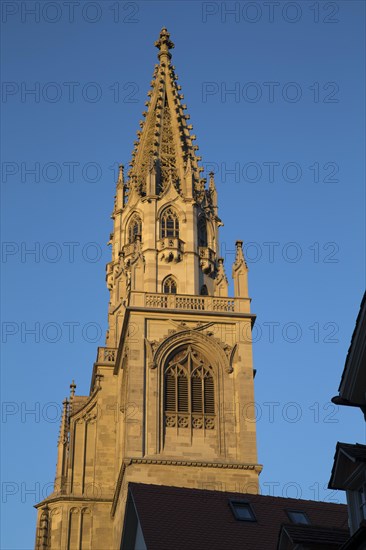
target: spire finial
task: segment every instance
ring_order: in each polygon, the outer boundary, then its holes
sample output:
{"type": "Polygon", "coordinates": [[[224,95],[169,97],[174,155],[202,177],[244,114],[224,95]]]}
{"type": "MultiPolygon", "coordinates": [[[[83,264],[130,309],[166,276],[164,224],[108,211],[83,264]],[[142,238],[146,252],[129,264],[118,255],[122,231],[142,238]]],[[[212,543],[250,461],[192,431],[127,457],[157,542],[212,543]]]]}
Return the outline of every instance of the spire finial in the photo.
{"type": "Polygon", "coordinates": [[[170,39],[170,34],[165,27],[163,27],[160,33],[159,39],[155,42],[155,45],[159,50],[158,58],[160,59],[160,57],[165,55],[166,56],[170,59],[171,59],[171,55],[169,51],[169,50],[174,48],[174,44],[170,39]]]}
{"type": "Polygon", "coordinates": [[[240,253],[240,249],[241,251],[243,246],[243,241],[241,240],[237,240],[235,244],[237,252],[240,253]]]}
{"type": "Polygon", "coordinates": [[[76,385],[74,380],[72,380],[72,383],[70,385],[70,398],[74,397],[75,393],[76,385]]]}

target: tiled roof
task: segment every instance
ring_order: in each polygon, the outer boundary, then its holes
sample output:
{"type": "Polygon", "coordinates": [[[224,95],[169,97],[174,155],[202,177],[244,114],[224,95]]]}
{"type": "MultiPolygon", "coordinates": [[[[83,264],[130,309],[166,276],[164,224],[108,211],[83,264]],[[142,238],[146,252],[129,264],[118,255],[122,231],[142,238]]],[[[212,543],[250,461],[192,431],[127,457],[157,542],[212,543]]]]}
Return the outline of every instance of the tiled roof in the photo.
{"type": "Polygon", "coordinates": [[[202,550],[206,549],[215,550],[276,550],[281,524],[288,524],[289,520],[285,509],[304,511],[312,524],[329,528],[348,529],[347,510],[345,505],[303,500],[257,495],[171,487],[130,483],[129,486],[141,525],[146,544],[149,550],[202,550]],[[229,500],[244,500],[250,503],[256,518],[255,522],[237,521],[234,516],[229,504],[229,500]]]}

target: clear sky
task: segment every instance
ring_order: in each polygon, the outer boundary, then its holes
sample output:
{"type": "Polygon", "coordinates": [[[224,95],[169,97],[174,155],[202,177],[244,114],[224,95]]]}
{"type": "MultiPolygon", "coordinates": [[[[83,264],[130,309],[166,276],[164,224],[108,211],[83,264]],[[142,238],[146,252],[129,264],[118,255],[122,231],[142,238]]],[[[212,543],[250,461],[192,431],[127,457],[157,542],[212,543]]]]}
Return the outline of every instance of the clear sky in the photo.
{"type": "Polygon", "coordinates": [[[329,399],[336,394],[365,283],[365,127],[365,4],[361,1],[236,2],[100,1],[90,2],[2,2],[2,107],[3,124],[2,159],[2,266],[3,270],[2,319],[2,550],[33,548],[36,516],[33,505],[49,493],[55,470],[60,405],[74,377],[78,394],[87,394],[97,346],[104,344],[108,297],[104,279],[110,251],[106,244],[109,238],[117,163],[128,164],[158,51],[153,46],[162,26],[167,26],[176,45],[173,58],[200,148],[203,166],[215,170],[221,219],[221,250],[230,276],[235,239],[243,239],[250,271],[249,281],[252,309],[257,316],[254,351],[259,462],[265,465],[260,479],[262,494],[344,502],[344,494],[327,491],[336,440],[365,443],[364,423],[360,411],[332,406],[329,399]]]}

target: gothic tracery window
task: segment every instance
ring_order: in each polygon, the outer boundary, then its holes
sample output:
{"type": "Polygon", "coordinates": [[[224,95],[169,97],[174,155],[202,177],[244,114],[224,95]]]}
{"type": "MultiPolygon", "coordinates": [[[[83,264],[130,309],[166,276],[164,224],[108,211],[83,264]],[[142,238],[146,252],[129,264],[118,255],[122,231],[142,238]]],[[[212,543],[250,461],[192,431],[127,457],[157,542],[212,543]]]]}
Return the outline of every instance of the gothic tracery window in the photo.
{"type": "Polygon", "coordinates": [[[171,276],[169,276],[163,280],[163,293],[166,294],[176,294],[177,292],[177,285],[176,280],[171,276]]]}
{"type": "Polygon", "coordinates": [[[164,379],[164,399],[165,421],[167,427],[206,429],[214,429],[215,406],[214,387],[214,380],[211,367],[200,354],[196,352],[189,346],[189,347],[175,355],[165,368],[164,379]]]}
{"type": "Polygon", "coordinates": [[[134,214],[129,224],[128,229],[128,243],[133,243],[138,235],[142,236],[141,235],[142,231],[142,223],[141,219],[138,214],[134,214]]]}
{"type": "Polygon", "coordinates": [[[161,218],[161,238],[169,237],[172,238],[179,238],[179,219],[176,213],[173,209],[169,208],[163,211],[161,218]]]}

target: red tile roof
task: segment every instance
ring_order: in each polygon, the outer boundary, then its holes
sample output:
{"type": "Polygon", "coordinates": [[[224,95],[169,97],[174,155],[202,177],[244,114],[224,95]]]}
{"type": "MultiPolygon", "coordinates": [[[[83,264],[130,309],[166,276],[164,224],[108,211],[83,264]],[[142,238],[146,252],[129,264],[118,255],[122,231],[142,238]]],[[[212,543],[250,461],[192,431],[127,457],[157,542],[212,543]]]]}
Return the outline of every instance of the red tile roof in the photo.
{"type": "Polygon", "coordinates": [[[258,495],[234,493],[130,483],[129,487],[141,525],[146,544],[149,550],[226,550],[276,550],[281,525],[290,523],[285,509],[291,509],[305,512],[314,526],[322,526],[327,528],[348,529],[347,506],[338,504],[258,495]],[[244,500],[250,503],[255,514],[257,522],[237,521],[229,505],[229,500],[244,500]]]}

